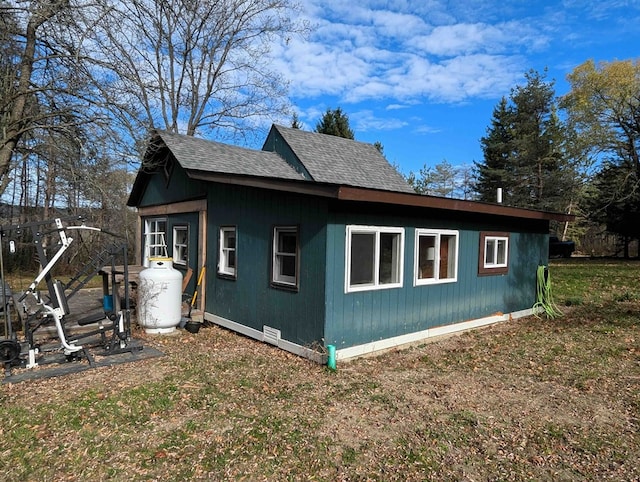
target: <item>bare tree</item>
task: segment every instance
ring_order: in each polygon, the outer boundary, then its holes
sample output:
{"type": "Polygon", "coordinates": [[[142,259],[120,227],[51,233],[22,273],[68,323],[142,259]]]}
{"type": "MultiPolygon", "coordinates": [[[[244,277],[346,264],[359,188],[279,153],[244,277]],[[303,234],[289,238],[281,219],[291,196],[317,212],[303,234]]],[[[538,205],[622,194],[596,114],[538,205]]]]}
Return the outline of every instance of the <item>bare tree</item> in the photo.
{"type": "MultiPolygon", "coordinates": [[[[7,56],[2,59],[2,74],[0,104],[0,195],[4,192],[11,180],[18,156],[24,165],[25,160],[42,165],[52,160],[52,153],[59,157],[62,138],[73,140],[79,126],[95,122],[98,118],[88,99],[95,98],[85,77],[81,76],[80,60],[74,52],[69,50],[69,26],[73,25],[74,14],[80,7],[67,0],[0,1],[0,12],[2,31],[0,43],[3,47],[8,47],[7,56]]],[[[21,193],[21,197],[27,198],[27,194],[21,193]]],[[[28,181],[20,180],[23,185],[28,181]]]]}
{"type": "Polygon", "coordinates": [[[97,137],[113,146],[108,155],[115,161],[135,158],[137,144],[146,137],[149,129],[157,127],[193,135],[245,134],[267,119],[287,112],[286,83],[269,65],[268,54],[272,40],[305,30],[291,20],[292,0],[40,0],[0,0],[0,45],[3,49],[0,105],[0,195],[6,189],[17,159],[29,159],[47,152],[36,138],[47,130],[55,130],[57,134],[44,136],[49,139],[68,137],[66,144],[74,144],[84,126],[104,130],[97,137]],[[39,153],[28,152],[32,143],[41,147],[39,153]],[[34,141],[21,142],[26,136],[34,141]]]}
{"type": "Polygon", "coordinates": [[[35,93],[32,77],[36,65],[39,61],[37,51],[39,29],[53,18],[61,11],[68,6],[68,0],[32,2],[26,12],[26,22],[22,32],[17,32],[13,29],[19,29],[18,14],[19,9],[3,2],[0,6],[0,16],[7,20],[3,20],[3,28],[12,28],[4,34],[13,32],[14,36],[9,39],[14,42],[17,36],[22,36],[23,40],[18,59],[15,64],[14,75],[6,81],[2,111],[4,115],[3,130],[0,143],[0,193],[4,191],[9,181],[9,174],[13,152],[24,134],[31,126],[31,119],[28,113],[28,102],[35,93]]]}
{"type": "Polygon", "coordinates": [[[86,69],[100,91],[100,95],[114,122],[127,129],[135,141],[146,135],[149,128],[160,128],[189,135],[209,135],[222,132],[244,133],[254,127],[253,122],[281,115],[287,111],[286,82],[269,66],[268,55],[271,41],[277,36],[285,37],[303,29],[288,17],[294,8],[290,0],[134,0],[110,2],[83,10],[82,32],[93,32],[83,43],[79,55],[91,60],[86,69]]]}

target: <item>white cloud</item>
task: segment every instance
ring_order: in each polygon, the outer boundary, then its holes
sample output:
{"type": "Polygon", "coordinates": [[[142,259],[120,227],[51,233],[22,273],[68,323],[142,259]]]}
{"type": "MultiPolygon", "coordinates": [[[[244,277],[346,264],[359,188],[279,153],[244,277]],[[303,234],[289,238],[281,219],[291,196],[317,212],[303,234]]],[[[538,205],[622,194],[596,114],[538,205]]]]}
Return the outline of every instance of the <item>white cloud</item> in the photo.
{"type": "Polygon", "coordinates": [[[519,22],[507,22],[494,25],[489,25],[481,23],[466,24],[462,23],[436,27],[429,34],[416,37],[411,44],[428,54],[448,57],[476,53],[484,53],[501,54],[515,51],[520,47],[531,48],[536,46],[540,41],[532,41],[532,38],[539,38],[539,34],[530,27],[519,22]]]}
{"type": "Polygon", "coordinates": [[[350,123],[352,124],[357,132],[359,132],[393,130],[402,128],[408,125],[407,121],[399,119],[386,117],[379,117],[375,116],[374,112],[370,110],[361,110],[349,114],[350,123]]]}
{"type": "Polygon", "coordinates": [[[393,110],[399,110],[409,108],[409,105],[403,104],[389,104],[388,106],[387,104],[386,110],[390,111],[393,110]]]}
{"type": "MultiPolygon", "coordinates": [[[[426,99],[436,102],[463,102],[474,97],[497,98],[505,93],[529,66],[524,56],[529,51],[546,46],[546,37],[530,22],[521,22],[502,19],[493,23],[474,21],[453,21],[456,12],[451,11],[450,2],[426,1],[417,6],[406,0],[394,0],[387,2],[372,0],[359,1],[357,6],[342,0],[306,0],[305,7],[310,23],[318,26],[308,39],[294,38],[274,49],[273,65],[291,82],[291,95],[295,98],[311,98],[331,95],[343,102],[355,103],[367,100],[388,100],[393,104],[413,102],[426,99]]],[[[474,11],[469,9],[459,14],[467,19],[474,11]]],[[[492,12],[498,11],[495,3],[492,12]]]]}

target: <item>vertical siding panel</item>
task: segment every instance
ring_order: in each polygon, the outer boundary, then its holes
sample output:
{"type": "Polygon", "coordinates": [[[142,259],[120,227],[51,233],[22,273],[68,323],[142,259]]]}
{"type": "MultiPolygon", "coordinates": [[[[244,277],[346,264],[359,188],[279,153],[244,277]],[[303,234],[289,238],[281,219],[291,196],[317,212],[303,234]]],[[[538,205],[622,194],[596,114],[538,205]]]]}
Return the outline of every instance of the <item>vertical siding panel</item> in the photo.
{"type": "Polygon", "coordinates": [[[207,299],[207,311],[261,331],[265,324],[281,330],[283,338],[302,345],[321,341],[324,323],[325,249],[326,202],[319,198],[235,186],[211,184],[209,192],[210,201],[208,263],[213,295],[213,300],[207,299]],[[307,245],[300,257],[300,289],[297,293],[270,287],[272,234],[274,225],[300,225],[300,242],[307,245]],[[238,262],[236,282],[216,277],[218,228],[222,224],[236,225],[238,230],[237,258],[238,262]]]}
{"type": "MultiPolygon", "coordinates": [[[[526,280],[528,276],[523,270],[524,263],[530,264],[530,256],[520,252],[522,246],[534,245],[536,250],[540,251],[540,241],[546,234],[512,235],[514,257],[510,273],[505,276],[478,276],[479,230],[507,230],[502,226],[478,226],[470,221],[463,223],[451,221],[389,217],[358,213],[342,213],[331,217],[336,221],[332,233],[334,245],[340,240],[340,258],[332,257],[331,262],[340,265],[341,278],[326,282],[339,283],[340,289],[326,288],[332,292],[332,322],[335,328],[332,332],[338,345],[345,347],[423,330],[430,327],[439,326],[491,315],[499,311],[505,312],[530,307],[528,301],[534,288],[526,280]],[[351,224],[405,227],[404,275],[402,288],[386,289],[344,294],[344,244],[345,228],[351,224]],[[416,226],[437,229],[455,229],[459,230],[458,277],[457,282],[413,287],[414,242],[416,226]]],[[[335,265],[329,271],[337,273],[335,265]]]]}

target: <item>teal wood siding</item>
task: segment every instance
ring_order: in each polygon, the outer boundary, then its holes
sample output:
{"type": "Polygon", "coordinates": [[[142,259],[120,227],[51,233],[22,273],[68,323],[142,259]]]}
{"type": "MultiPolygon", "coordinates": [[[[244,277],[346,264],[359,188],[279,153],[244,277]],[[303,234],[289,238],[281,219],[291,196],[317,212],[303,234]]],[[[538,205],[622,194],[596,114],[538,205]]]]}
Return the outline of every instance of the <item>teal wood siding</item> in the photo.
{"type": "Polygon", "coordinates": [[[531,308],[535,301],[536,285],[536,269],[539,263],[547,263],[547,238],[546,223],[536,226],[537,232],[515,232],[499,225],[482,226],[470,221],[464,222],[439,219],[434,220],[383,216],[334,214],[327,228],[327,291],[325,340],[327,344],[335,344],[339,349],[348,347],[492,315],[531,308]],[[405,227],[404,272],[402,288],[397,288],[345,293],[345,256],[346,228],[348,224],[405,227]],[[459,230],[458,282],[413,287],[415,228],[450,229],[459,230]],[[509,272],[504,275],[478,276],[478,266],[480,231],[506,231],[510,233],[509,272]]]}
{"type": "Polygon", "coordinates": [[[192,276],[185,290],[185,293],[193,294],[197,281],[200,266],[198,266],[198,252],[200,248],[198,244],[199,213],[195,212],[175,214],[167,216],[167,243],[169,256],[173,257],[174,253],[172,252],[174,244],[173,231],[174,226],[188,226],[188,248],[187,257],[188,255],[187,265],[174,264],[174,268],[180,271],[184,277],[189,267],[193,270],[192,276]]]}
{"type": "Polygon", "coordinates": [[[168,204],[203,197],[206,191],[203,183],[189,179],[184,170],[177,163],[172,170],[169,182],[167,182],[164,172],[161,170],[152,174],[138,207],[168,204]]]}
{"type": "Polygon", "coordinates": [[[304,346],[322,342],[324,322],[324,301],[327,205],[324,199],[294,194],[211,183],[208,196],[208,223],[207,284],[206,311],[255,329],[262,332],[264,325],[281,330],[281,338],[304,346]],[[299,265],[299,288],[297,292],[270,286],[271,274],[271,251],[274,226],[298,226],[300,250],[299,265]],[[217,276],[217,269],[220,226],[237,226],[236,253],[236,280],[225,279],[217,276]]]}

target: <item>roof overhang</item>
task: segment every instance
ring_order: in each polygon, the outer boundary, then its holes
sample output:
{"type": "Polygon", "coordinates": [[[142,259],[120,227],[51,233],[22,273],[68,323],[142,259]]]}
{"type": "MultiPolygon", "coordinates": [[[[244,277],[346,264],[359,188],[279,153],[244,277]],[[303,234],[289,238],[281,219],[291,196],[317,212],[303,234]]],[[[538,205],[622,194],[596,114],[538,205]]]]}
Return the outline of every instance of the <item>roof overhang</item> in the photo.
{"type": "Polygon", "coordinates": [[[416,194],[408,194],[396,192],[370,190],[345,186],[341,186],[338,190],[338,199],[348,201],[356,201],[389,204],[401,206],[437,209],[451,211],[483,214],[537,220],[574,221],[575,215],[542,211],[512,207],[499,204],[488,203],[416,194]]]}
{"type": "Polygon", "coordinates": [[[247,186],[324,197],[344,201],[368,203],[402,207],[410,207],[479,214],[535,220],[553,220],[561,222],[571,221],[575,220],[575,215],[518,208],[497,204],[447,198],[417,194],[378,190],[346,186],[341,186],[305,181],[295,181],[265,178],[188,170],[187,174],[190,178],[204,181],[247,186]]]}

